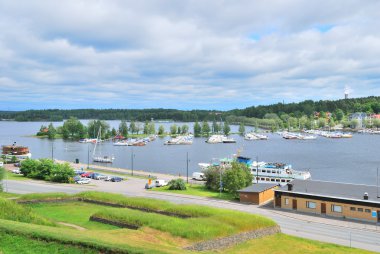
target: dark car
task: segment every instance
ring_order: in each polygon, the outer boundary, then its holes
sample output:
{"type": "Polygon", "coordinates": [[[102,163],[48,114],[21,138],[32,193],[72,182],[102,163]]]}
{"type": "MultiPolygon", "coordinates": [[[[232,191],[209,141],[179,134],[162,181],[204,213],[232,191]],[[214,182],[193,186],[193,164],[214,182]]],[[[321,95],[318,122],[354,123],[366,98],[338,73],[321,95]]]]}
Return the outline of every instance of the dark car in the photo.
{"type": "Polygon", "coordinates": [[[123,179],[124,178],[118,177],[112,177],[111,180],[113,182],[121,182],[123,179]]]}
{"type": "Polygon", "coordinates": [[[91,173],[89,177],[89,178],[99,180],[99,178],[101,175],[102,174],[96,173],[91,173]]]}
{"type": "Polygon", "coordinates": [[[13,164],[15,165],[13,166],[17,167],[21,167],[21,163],[19,162],[13,164]]]}

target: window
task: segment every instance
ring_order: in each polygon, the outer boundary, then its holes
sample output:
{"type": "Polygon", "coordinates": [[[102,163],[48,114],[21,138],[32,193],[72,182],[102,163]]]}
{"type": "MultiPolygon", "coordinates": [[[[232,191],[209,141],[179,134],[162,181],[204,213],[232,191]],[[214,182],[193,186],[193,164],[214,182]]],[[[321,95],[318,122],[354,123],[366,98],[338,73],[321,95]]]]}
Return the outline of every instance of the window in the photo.
{"type": "Polygon", "coordinates": [[[287,198],[285,198],[285,205],[289,205],[289,199],[287,198]]]}
{"type": "Polygon", "coordinates": [[[285,182],[285,179],[281,179],[281,182],[285,182]]]}
{"type": "Polygon", "coordinates": [[[259,177],[256,177],[256,180],[259,180],[259,177]]]}
{"type": "Polygon", "coordinates": [[[350,211],[356,211],[356,208],[354,207],[350,207],[350,211]]]}
{"type": "Polygon", "coordinates": [[[341,213],[342,211],[342,206],[336,205],[331,205],[331,211],[334,212],[341,213]]]}
{"type": "Polygon", "coordinates": [[[261,181],[265,181],[265,178],[261,178],[261,181]]]}
{"type": "Polygon", "coordinates": [[[366,214],[367,213],[371,213],[371,210],[369,209],[365,209],[366,214]]]}
{"type": "Polygon", "coordinates": [[[275,170],[271,170],[273,171],[271,172],[275,174],[277,172],[275,170]]]}
{"type": "Polygon", "coordinates": [[[252,169],[253,172],[256,172],[256,169],[252,169]]]}
{"type": "Polygon", "coordinates": [[[287,182],[290,182],[290,180],[287,180],[287,182]]]}
{"type": "Polygon", "coordinates": [[[357,211],[359,212],[363,212],[363,208],[358,208],[357,211]]]}
{"type": "Polygon", "coordinates": [[[280,182],[280,179],[276,179],[276,182],[280,182]]]}
{"type": "Polygon", "coordinates": [[[270,181],[269,178],[266,178],[266,181],[270,181]]]}
{"type": "Polygon", "coordinates": [[[274,182],[276,180],[272,178],[271,177],[271,182],[274,182]]]}
{"type": "Polygon", "coordinates": [[[263,173],[266,173],[266,170],[262,170],[263,173]]]}
{"type": "Polygon", "coordinates": [[[306,207],[311,209],[315,209],[316,207],[316,203],[315,202],[307,201],[306,202],[306,207]]]}

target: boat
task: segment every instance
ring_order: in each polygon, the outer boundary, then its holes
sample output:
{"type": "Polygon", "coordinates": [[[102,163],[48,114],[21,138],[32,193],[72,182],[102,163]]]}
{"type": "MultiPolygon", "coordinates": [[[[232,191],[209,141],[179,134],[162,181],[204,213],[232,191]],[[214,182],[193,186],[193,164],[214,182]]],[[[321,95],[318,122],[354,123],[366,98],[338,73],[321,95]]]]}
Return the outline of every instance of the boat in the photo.
{"type": "Polygon", "coordinates": [[[188,136],[179,136],[166,141],[164,144],[167,145],[191,145],[193,142],[193,137],[190,135],[186,135],[188,136]]]}
{"type": "Polygon", "coordinates": [[[311,175],[309,171],[302,171],[294,170],[290,164],[276,162],[274,163],[266,162],[262,162],[252,161],[250,157],[236,156],[232,158],[223,158],[217,161],[214,161],[210,163],[198,163],[198,165],[202,171],[203,171],[212,166],[219,166],[223,168],[227,168],[230,167],[233,161],[246,164],[250,170],[253,175],[253,183],[275,183],[283,185],[295,179],[307,180],[311,178],[311,175]]]}
{"type": "Polygon", "coordinates": [[[127,140],[121,140],[123,141],[118,141],[113,143],[114,146],[129,146],[130,145],[127,140]]]}
{"type": "Polygon", "coordinates": [[[236,141],[232,138],[228,138],[227,136],[223,135],[213,135],[211,136],[204,142],[212,144],[221,143],[236,143],[236,141]]]}
{"type": "Polygon", "coordinates": [[[97,143],[98,141],[98,139],[97,139],[83,138],[85,139],[81,139],[80,138],[79,143],[97,143]]]}
{"type": "Polygon", "coordinates": [[[31,158],[32,154],[30,152],[28,147],[24,146],[17,146],[15,141],[12,145],[3,145],[2,148],[2,155],[13,157],[13,156],[21,160],[31,158]]]}
{"type": "Polygon", "coordinates": [[[256,140],[267,140],[268,138],[268,136],[261,134],[251,132],[246,134],[245,133],[244,139],[249,141],[256,140]]]}
{"type": "Polygon", "coordinates": [[[96,152],[97,145],[101,139],[101,125],[98,132],[97,141],[96,143],[95,141],[95,146],[93,152],[92,158],[94,162],[107,163],[112,163],[115,158],[114,156],[95,156],[96,152]]]}

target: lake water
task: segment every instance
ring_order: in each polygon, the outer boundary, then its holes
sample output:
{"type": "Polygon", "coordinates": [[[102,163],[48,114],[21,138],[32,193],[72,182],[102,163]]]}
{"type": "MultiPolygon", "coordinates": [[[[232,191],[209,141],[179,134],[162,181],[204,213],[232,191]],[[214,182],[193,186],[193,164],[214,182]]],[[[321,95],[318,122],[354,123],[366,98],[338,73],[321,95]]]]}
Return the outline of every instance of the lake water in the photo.
{"type": "MultiPolygon", "coordinates": [[[[209,144],[205,143],[206,138],[194,138],[193,145],[167,146],[163,144],[168,138],[159,138],[143,147],[113,146],[111,141],[97,145],[97,155],[114,155],[115,159],[113,164],[108,167],[131,168],[131,156],[133,150],[134,158],[134,169],[146,171],[186,175],[186,153],[189,157],[189,174],[195,171],[199,171],[198,162],[209,162],[214,158],[221,158],[231,156],[240,150],[242,155],[254,158],[258,157],[260,161],[290,163],[296,170],[310,170],[313,179],[319,180],[345,182],[376,185],[376,170],[380,165],[380,135],[356,134],[352,139],[330,139],[319,137],[315,140],[286,140],[275,134],[269,134],[269,141],[246,141],[238,135],[231,135],[238,142],[234,144],[209,144]]],[[[89,151],[91,158],[94,145],[76,142],[66,141],[60,139],[52,141],[28,136],[36,133],[42,124],[49,125],[45,122],[16,122],[0,121],[0,145],[16,143],[30,147],[33,158],[51,158],[53,146],[54,158],[62,160],[73,161],[77,158],[83,163],[87,163],[89,151]]],[[[111,127],[117,128],[121,121],[107,121],[111,127]]],[[[156,129],[161,124],[165,126],[167,132],[173,123],[156,123],[156,129]]],[[[238,126],[230,126],[233,132],[237,132],[238,126]]],[[[61,122],[53,124],[57,126],[63,125],[61,122]]],[[[192,131],[192,123],[187,123],[190,127],[192,131]]],[[[185,123],[174,123],[180,126],[185,123]]],[[[82,121],[85,125],[88,121],[82,121]]],[[[247,126],[246,131],[251,130],[247,126]]]]}

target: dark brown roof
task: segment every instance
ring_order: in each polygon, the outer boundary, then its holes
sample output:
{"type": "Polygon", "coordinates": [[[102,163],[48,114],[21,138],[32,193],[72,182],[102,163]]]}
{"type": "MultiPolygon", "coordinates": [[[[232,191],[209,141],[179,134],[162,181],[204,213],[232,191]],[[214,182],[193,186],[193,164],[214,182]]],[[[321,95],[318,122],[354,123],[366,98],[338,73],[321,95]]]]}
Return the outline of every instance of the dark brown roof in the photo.
{"type": "Polygon", "coordinates": [[[242,192],[257,193],[262,192],[266,190],[271,189],[277,186],[278,186],[278,184],[266,183],[257,183],[255,184],[254,184],[238,191],[238,192],[242,192]]]}

